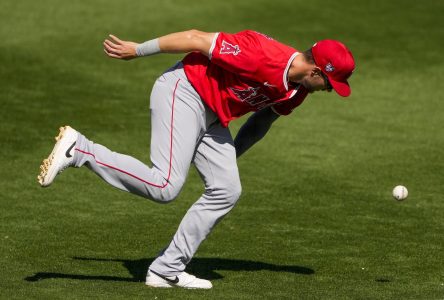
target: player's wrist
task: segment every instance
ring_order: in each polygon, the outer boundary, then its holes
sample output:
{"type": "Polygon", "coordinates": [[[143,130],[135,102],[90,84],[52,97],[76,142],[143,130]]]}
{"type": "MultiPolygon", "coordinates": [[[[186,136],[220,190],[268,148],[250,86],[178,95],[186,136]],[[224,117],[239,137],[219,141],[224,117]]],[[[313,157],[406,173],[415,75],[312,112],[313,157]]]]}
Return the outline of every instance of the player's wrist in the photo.
{"type": "Polygon", "coordinates": [[[161,52],[159,44],[159,40],[160,39],[156,38],[137,45],[136,48],[136,55],[139,57],[152,55],[157,54],[161,52]]]}

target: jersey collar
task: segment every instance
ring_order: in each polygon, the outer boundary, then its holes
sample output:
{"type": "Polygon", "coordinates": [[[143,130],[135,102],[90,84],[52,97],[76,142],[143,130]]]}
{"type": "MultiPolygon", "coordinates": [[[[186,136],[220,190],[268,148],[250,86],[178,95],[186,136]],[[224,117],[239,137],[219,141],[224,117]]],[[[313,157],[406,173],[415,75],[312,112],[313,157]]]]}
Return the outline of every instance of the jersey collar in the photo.
{"type": "Polygon", "coordinates": [[[287,91],[289,90],[288,83],[288,72],[291,65],[296,56],[300,54],[300,52],[295,52],[290,58],[287,63],[287,65],[284,71],[283,76],[283,83],[286,90],[287,91]]]}

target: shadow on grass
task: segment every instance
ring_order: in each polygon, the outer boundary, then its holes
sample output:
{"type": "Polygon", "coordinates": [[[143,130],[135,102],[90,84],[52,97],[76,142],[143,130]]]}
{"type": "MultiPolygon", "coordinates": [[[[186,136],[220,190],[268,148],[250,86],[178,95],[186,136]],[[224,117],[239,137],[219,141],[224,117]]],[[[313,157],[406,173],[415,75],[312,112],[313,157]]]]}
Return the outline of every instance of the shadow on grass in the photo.
{"type": "MultiPolygon", "coordinates": [[[[220,270],[241,271],[259,271],[263,270],[277,272],[283,272],[306,275],[314,274],[314,270],[306,267],[298,266],[285,266],[253,261],[232,259],[210,258],[194,258],[191,263],[187,266],[187,271],[199,277],[211,280],[224,278],[216,272],[220,270]]],[[[138,260],[116,259],[90,258],[84,257],[73,257],[74,260],[105,262],[118,262],[123,264],[128,270],[132,277],[124,277],[97,275],[90,275],[68,274],[45,272],[39,272],[25,278],[24,280],[32,282],[47,279],[53,279],[57,278],[64,279],[87,280],[119,281],[122,282],[141,282],[145,281],[146,272],[148,267],[155,258],[138,260]]]]}

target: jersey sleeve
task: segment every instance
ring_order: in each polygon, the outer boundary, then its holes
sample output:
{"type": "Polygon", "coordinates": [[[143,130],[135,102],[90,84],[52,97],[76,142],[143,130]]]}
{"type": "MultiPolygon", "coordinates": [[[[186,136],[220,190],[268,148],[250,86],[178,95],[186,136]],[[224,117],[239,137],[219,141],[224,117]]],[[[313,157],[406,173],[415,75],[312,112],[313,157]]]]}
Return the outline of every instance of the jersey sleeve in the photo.
{"type": "Polygon", "coordinates": [[[305,88],[301,86],[293,97],[286,101],[276,103],[271,107],[274,112],[280,115],[288,115],[297,107],[302,104],[308,94],[308,92],[305,88]]]}
{"type": "Polygon", "coordinates": [[[260,66],[259,64],[264,55],[258,36],[254,32],[246,30],[235,34],[231,34],[222,32],[217,33],[214,38],[213,43],[210,49],[209,57],[211,62],[230,72],[238,74],[243,77],[249,78],[253,78],[257,77],[257,71],[260,66]]]}

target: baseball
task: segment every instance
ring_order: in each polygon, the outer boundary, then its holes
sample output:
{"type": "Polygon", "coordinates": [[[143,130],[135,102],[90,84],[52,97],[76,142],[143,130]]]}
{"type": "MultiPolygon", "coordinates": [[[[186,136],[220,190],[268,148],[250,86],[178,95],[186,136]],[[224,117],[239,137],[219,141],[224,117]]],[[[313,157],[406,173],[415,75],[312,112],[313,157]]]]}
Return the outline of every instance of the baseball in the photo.
{"type": "Polygon", "coordinates": [[[406,199],[408,195],[408,191],[406,187],[401,185],[398,185],[393,189],[392,194],[395,199],[399,201],[405,200],[406,199]]]}

